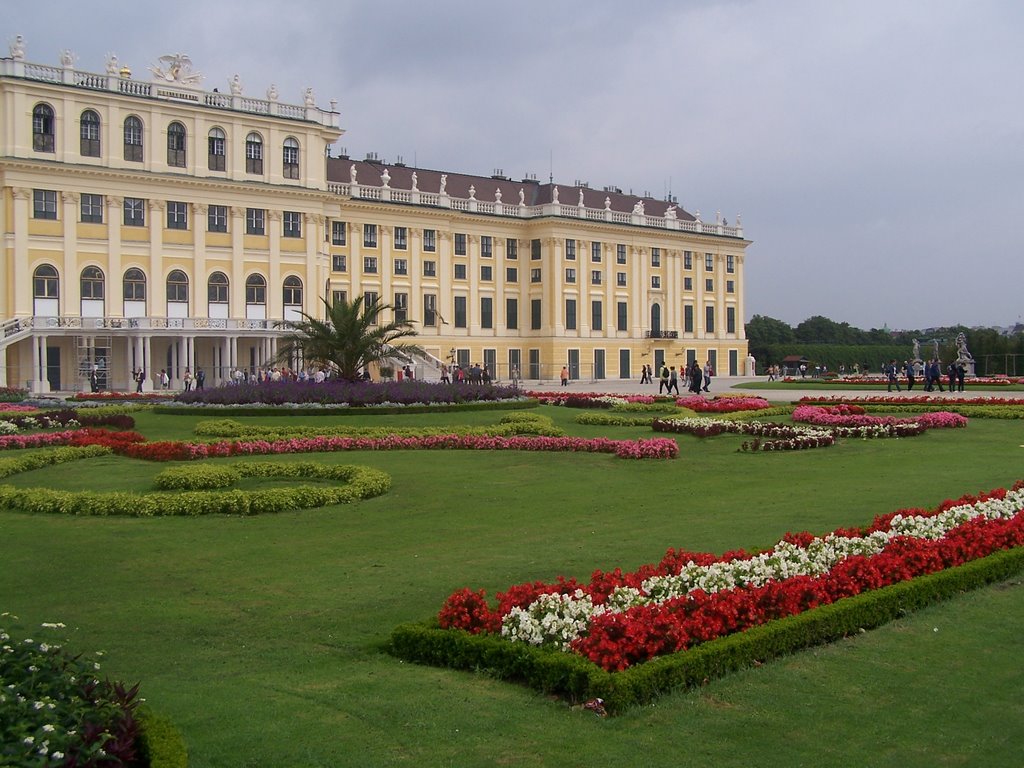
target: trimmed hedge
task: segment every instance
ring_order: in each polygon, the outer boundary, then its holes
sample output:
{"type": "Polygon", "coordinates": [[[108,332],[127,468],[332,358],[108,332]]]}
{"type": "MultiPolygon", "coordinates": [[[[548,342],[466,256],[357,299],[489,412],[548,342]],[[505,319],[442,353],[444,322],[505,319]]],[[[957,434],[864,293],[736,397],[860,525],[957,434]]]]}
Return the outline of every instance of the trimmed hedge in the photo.
{"type": "Polygon", "coordinates": [[[188,768],[188,752],[184,737],[169,718],[153,711],[150,707],[143,705],[136,710],[135,716],[140,726],[139,738],[137,744],[142,764],[151,768],[188,768]]]}
{"type": "Polygon", "coordinates": [[[388,649],[396,657],[418,663],[461,669],[484,670],[500,679],[516,681],[575,702],[601,697],[608,712],[617,714],[674,690],[695,687],[712,678],[883,625],[906,614],[973,589],[1006,580],[1024,570],[1024,547],[1000,552],[966,564],[868,592],[724,637],[672,655],[659,657],[619,672],[608,672],[578,655],[504,640],[499,635],[440,629],[437,622],[398,625],[392,632],[388,649]]]}
{"type": "Polygon", "coordinates": [[[285,405],[279,406],[216,405],[191,407],[186,405],[174,406],[156,405],[151,407],[153,412],[165,415],[209,416],[213,413],[222,413],[234,416],[345,416],[390,415],[471,411],[528,409],[537,407],[541,403],[535,399],[524,400],[486,401],[448,404],[396,406],[374,406],[362,407],[340,406],[310,407],[285,405]]]}

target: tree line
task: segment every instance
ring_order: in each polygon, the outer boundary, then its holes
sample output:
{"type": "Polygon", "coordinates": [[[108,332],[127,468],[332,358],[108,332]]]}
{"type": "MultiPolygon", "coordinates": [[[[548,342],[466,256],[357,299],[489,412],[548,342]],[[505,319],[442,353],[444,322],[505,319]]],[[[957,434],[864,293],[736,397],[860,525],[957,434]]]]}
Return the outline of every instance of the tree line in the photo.
{"type": "Polygon", "coordinates": [[[780,364],[785,357],[795,355],[806,357],[812,365],[822,365],[834,372],[844,365],[849,371],[855,363],[877,372],[886,361],[895,359],[901,362],[912,358],[913,340],[919,341],[922,359],[933,356],[934,340],[938,340],[940,359],[946,362],[956,357],[956,339],[959,332],[966,335],[968,347],[976,362],[976,374],[981,375],[1024,375],[1024,324],[1019,323],[1008,332],[997,328],[968,328],[960,325],[919,330],[862,329],[818,315],[808,318],[794,327],[779,319],[755,314],[745,326],[750,353],[757,359],[759,371],[768,365],[780,364]]]}

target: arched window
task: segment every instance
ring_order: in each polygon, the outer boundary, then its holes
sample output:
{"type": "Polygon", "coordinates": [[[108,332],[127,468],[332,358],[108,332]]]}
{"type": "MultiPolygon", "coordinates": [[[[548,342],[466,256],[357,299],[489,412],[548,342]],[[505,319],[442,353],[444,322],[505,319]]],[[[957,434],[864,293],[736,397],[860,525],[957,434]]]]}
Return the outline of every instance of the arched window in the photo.
{"type": "Polygon", "coordinates": [[[180,122],[173,122],[169,124],[167,131],[167,164],[172,167],[186,167],[186,139],[187,137],[185,128],[180,122]]]}
{"type": "Polygon", "coordinates": [[[246,138],[246,172],[252,174],[263,174],[263,142],[261,136],[253,131],[246,138]]]}
{"type": "Polygon", "coordinates": [[[213,272],[208,279],[208,303],[223,304],[228,304],[228,291],[229,285],[228,278],[221,272],[213,272]]]}
{"type": "Polygon", "coordinates": [[[661,332],[661,309],[660,304],[656,303],[651,306],[651,336],[657,338],[661,332]]]}
{"type": "Polygon", "coordinates": [[[33,119],[32,123],[33,135],[33,150],[39,152],[55,152],[55,145],[54,110],[47,104],[37,104],[33,110],[33,119]]]}
{"type": "Polygon", "coordinates": [[[80,152],[82,156],[93,157],[100,157],[100,119],[98,113],[93,110],[89,109],[82,112],[80,119],[80,152]]]}
{"type": "Polygon", "coordinates": [[[143,162],[143,125],[140,119],[134,116],[128,116],[124,122],[124,160],[134,162],[143,162]]]}
{"type": "Polygon", "coordinates": [[[209,170],[220,171],[225,171],[226,155],[226,139],[225,132],[219,128],[214,128],[210,130],[208,140],[208,166],[209,170]]]}
{"type": "Polygon", "coordinates": [[[42,265],[37,267],[33,274],[33,284],[34,298],[39,299],[57,299],[59,295],[59,279],[57,270],[52,265],[42,265]]]}
{"type": "Polygon", "coordinates": [[[84,300],[102,300],[104,297],[104,289],[105,285],[104,276],[101,270],[97,267],[92,266],[84,268],[81,274],[81,298],[84,300]]]}
{"type": "Polygon", "coordinates": [[[143,272],[137,268],[131,268],[125,272],[123,280],[123,297],[125,301],[145,301],[146,297],[146,278],[143,272]]]}
{"type": "Polygon", "coordinates": [[[301,279],[295,276],[289,276],[284,280],[283,287],[283,302],[285,305],[302,306],[302,283],[301,279]]]}
{"type": "Polygon", "coordinates": [[[296,139],[290,137],[284,140],[283,149],[283,177],[289,179],[296,179],[300,178],[299,169],[299,145],[296,139]]]}
{"type": "Polygon", "coordinates": [[[167,302],[188,302],[188,279],[184,272],[180,270],[172,270],[167,277],[167,302]]]}
{"type": "Polygon", "coordinates": [[[261,274],[252,274],[247,278],[245,288],[247,305],[265,305],[266,301],[266,280],[261,274]]]}

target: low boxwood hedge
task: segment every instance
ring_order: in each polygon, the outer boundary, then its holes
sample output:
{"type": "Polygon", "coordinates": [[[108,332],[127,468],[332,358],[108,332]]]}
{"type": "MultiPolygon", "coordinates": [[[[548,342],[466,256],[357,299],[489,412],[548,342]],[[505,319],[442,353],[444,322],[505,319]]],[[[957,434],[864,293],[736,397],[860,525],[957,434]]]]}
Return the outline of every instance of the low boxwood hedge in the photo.
{"type": "Polygon", "coordinates": [[[135,715],[140,727],[137,745],[141,764],[150,768],[188,768],[188,752],[184,737],[169,718],[154,711],[145,704],[136,709],[135,715]]]}
{"type": "Polygon", "coordinates": [[[536,407],[541,403],[535,399],[480,401],[464,403],[450,403],[401,406],[375,406],[359,407],[326,405],[322,407],[297,406],[219,405],[200,406],[178,405],[156,405],[151,407],[154,413],[169,415],[209,416],[214,413],[221,413],[233,416],[348,416],[391,415],[472,411],[529,409],[536,407]]]}

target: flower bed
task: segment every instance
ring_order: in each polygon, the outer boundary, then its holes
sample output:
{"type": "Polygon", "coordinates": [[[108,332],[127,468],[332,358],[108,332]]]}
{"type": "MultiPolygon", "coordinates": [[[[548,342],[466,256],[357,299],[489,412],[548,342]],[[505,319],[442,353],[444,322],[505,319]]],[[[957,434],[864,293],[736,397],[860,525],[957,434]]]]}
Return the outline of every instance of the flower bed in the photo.
{"type": "MultiPolygon", "coordinates": [[[[879,386],[888,385],[888,377],[880,376],[836,377],[820,378],[807,378],[787,376],[781,380],[786,383],[797,383],[812,386],[818,384],[838,384],[854,386],[879,386]]],[[[965,385],[984,386],[994,386],[998,387],[1016,384],[1024,384],[1024,378],[1011,378],[999,376],[1000,377],[973,377],[965,380],[965,385]]],[[[906,376],[899,376],[900,383],[906,382],[906,376]]],[[[943,374],[942,381],[946,382],[947,377],[943,374]]],[[[917,376],[918,381],[922,380],[917,376]]]]}
{"type": "Polygon", "coordinates": [[[557,391],[528,391],[523,394],[528,397],[549,405],[587,408],[606,408],[625,403],[650,404],[659,403],[672,404],[672,399],[668,397],[658,397],[650,395],[613,395],[605,393],[591,392],[586,393],[557,391]]]}
{"type": "Polygon", "coordinates": [[[866,415],[861,407],[853,405],[821,406],[801,405],[793,411],[792,420],[824,427],[854,427],[891,426],[915,424],[927,429],[934,428],[962,428],[967,426],[967,419],[961,415],[943,411],[923,413],[909,418],[883,417],[866,415]]]}
{"type": "Polygon", "coordinates": [[[0,450],[70,445],[71,446],[106,445],[119,450],[129,444],[144,442],[146,438],[140,434],[128,431],[110,431],[102,429],[85,428],[74,430],[67,430],[59,432],[4,436],[0,437],[0,450]]]}
{"type": "Polygon", "coordinates": [[[770,402],[763,398],[757,397],[716,397],[710,400],[698,395],[676,399],[676,406],[687,408],[699,413],[728,413],[766,409],[772,407],[770,402]]]}
{"type": "Polygon", "coordinates": [[[670,550],[658,565],[647,565],[631,573],[595,571],[588,584],[562,578],[551,584],[537,582],[518,585],[497,595],[498,607],[491,608],[483,591],[459,590],[448,598],[437,617],[441,628],[500,634],[509,642],[556,648],[583,656],[606,670],[622,670],[662,654],[673,654],[726,635],[868,591],[966,563],[1001,550],[1024,546],[1024,482],[1018,482],[1010,492],[1000,489],[978,496],[945,502],[933,511],[904,510],[882,516],[863,528],[838,530],[819,538],[808,533],[788,534],[772,549],[757,555],[740,550],[721,555],[670,550]]]}
{"type": "Polygon", "coordinates": [[[0,403],[16,403],[27,399],[29,393],[27,389],[6,386],[0,388],[0,403]]]}
{"type": "Polygon", "coordinates": [[[1011,406],[1024,406],[1024,398],[994,397],[961,397],[953,395],[946,396],[929,394],[900,397],[878,395],[853,397],[838,395],[817,397],[813,396],[805,396],[800,399],[799,403],[828,405],[837,404],[844,404],[867,405],[872,404],[883,405],[887,404],[900,405],[935,405],[939,406],[960,405],[969,405],[990,406],[994,405],[1011,406]]]}
{"type": "Polygon", "coordinates": [[[328,380],[322,383],[290,381],[268,381],[226,386],[180,393],[174,398],[179,403],[196,404],[242,405],[260,403],[271,405],[298,404],[346,404],[352,407],[361,407],[377,405],[450,404],[486,401],[519,400],[522,395],[518,390],[505,386],[432,383],[418,380],[407,380],[400,382],[351,382],[339,380],[328,380]]]}
{"type": "Polygon", "coordinates": [[[740,450],[745,451],[773,451],[796,450],[830,446],[834,444],[835,437],[830,430],[826,430],[771,423],[702,418],[690,418],[686,419],[655,419],[652,423],[652,429],[657,432],[681,433],[694,435],[700,437],[709,437],[727,433],[751,435],[756,436],[756,441],[744,442],[740,450]]]}

